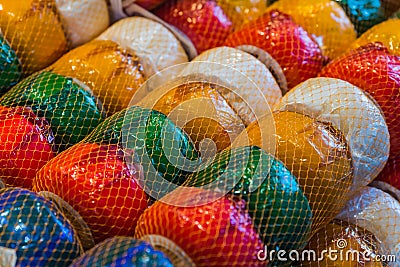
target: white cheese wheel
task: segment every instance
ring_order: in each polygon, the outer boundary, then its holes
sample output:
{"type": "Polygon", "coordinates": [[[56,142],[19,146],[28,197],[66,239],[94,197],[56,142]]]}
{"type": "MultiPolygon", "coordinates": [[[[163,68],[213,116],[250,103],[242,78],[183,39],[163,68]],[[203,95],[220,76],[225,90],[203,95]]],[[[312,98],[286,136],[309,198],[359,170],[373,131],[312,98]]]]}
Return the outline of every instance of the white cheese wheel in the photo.
{"type": "Polygon", "coordinates": [[[108,27],[110,22],[107,4],[105,0],[55,0],[59,12],[61,16],[61,20],[67,33],[67,36],[73,48],[83,44],[93,39],[101,33],[108,27]]]}
{"type": "Polygon", "coordinates": [[[360,89],[347,82],[338,79],[328,78],[314,78],[301,83],[286,94],[275,108],[277,110],[286,110],[298,112],[315,118],[321,121],[330,122],[344,134],[347,140],[353,158],[354,176],[351,193],[370,183],[381,171],[385,165],[389,156],[390,140],[388,129],[383,115],[378,105],[367,95],[360,89]]]}
{"type": "Polygon", "coordinates": [[[400,259],[400,203],[388,194],[379,189],[371,187],[366,187],[349,201],[344,208],[339,214],[337,218],[357,225],[368,230],[376,236],[380,240],[391,255],[395,255],[397,260],[400,259]]]}
{"type": "Polygon", "coordinates": [[[146,18],[140,17],[130,17],[122,19],[114,24],[99,36],[98,39],[105,40],[111,40],[117,43],[125,49],[132,50],[142,59],[146,60],[153,68],[153,72],[160,71],[173,65],[187,62],[188,58],[184,49],[176,37],[166,28],[162,24],[146,18]]]}

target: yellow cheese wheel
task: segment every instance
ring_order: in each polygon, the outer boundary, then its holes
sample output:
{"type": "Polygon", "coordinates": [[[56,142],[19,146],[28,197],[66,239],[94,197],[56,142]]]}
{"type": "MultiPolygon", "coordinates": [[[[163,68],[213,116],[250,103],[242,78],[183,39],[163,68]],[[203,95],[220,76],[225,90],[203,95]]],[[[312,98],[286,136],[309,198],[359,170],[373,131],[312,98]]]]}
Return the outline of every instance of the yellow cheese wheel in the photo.
{"type": "Polygon", "coordinates": [[[67,50],[67,41],[64,32],[54,0],[46,0],[42,1],[36,0],[7,0],[1,2],[2,8],[0,11],[0,27],[5,37],[9,42],[11,46],[16,53],[21,61],[24,73],[27,75],[42,69],[48,66],[62,56],[67,50]]]}
{"type": "Polygon", "coordinates": [[[300,25],[315,38],[322,50],[325,56],[333,59],[341,55],[356,38],[356,33],[353,25],[340,5],[334,1],[328,0],[280,0],[268,7],[268,10],[277,9],[292,16],[295,22],[300,25]]]}

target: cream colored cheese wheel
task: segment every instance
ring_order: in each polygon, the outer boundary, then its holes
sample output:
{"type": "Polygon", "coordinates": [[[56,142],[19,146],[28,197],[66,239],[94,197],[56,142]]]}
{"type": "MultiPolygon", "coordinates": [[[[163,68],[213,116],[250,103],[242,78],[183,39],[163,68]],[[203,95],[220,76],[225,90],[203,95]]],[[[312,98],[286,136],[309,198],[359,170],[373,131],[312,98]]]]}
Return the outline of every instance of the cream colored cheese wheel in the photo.
{"type": "Polygon", "coordinates": [[[391,255],[395,255],[397,260],[400,259],[400,203],[388,194],[379,189],[371,187],[366,187],[349,201],[344,208],[339,214],[337,218],[357,225],[366,229],[375,235],[380,240],[391,255]]]}
{"type": "Polygon", "coordinates": [[[275,108],[282,111],[286,110],[298,112],[315,118],[321,121],[330,122],[344,134],[348,142],[353,160],[354,172],[354,176],[351,193],[370,183],[381,171],[386,163],[389,153],[390,140],[387,126],[384,117],[379,108],[370,97],[366,95],[363,91],[347,82],[338,79],[328,78],[314,78],[306,81],[295,87],[284,96],[281,101],[275,108]]]}
{"type": "Polygon", "coordinates": [[[105,30],[106,30],[110,22],[107,4],[105,0],[55,0],[64,27],[67,33],[67,36],[73,48],[83,44],[93,39],[105,30]]]}
{"type": "Polygon", "coordinates": [[[98,39],[107,40],[111,40],[117,43],[125,49],[132,50],[142,59],[147,60],[148,64],[153,68],[153,72],[159,71],[176,64],[184,63],[188,61],[188,58],[182,46],[178,40],[169,30],[159,23],[149,19],[141,17],[128,17],[130,18],[125,18],[115,23],[99,36],[98,39]]]}
{"type": "MultiPolygon", "coordinates": [[[[205,63],[189,63],[185,69],[181,73],[182,76],[191,75],[198,73],[204,76],[212,76],[217,77],[229,88],[235,88],[235,92],[258,114],[270,113],[270,109],[282,98],[282,93],[280,88],[273,75],[264,64],[253,56],[236,48],[224,47],[218,47],[204,52],[192,60],[192,62],[203,62],[205,63]],[[266,99],[261,101],[262,94],[266,99]],[[217,64],[207,64],[206,62],[212,62],[217,64]],[[239,72],[243,75],[238,75],[237,71],[239,72]],[[266,100],[269,106],[266,106],[266,100]],[[236,71],[232,71],[234,68],[236,71]]],[[[252,121],[247,122],[251,123],[252,121]]]]}

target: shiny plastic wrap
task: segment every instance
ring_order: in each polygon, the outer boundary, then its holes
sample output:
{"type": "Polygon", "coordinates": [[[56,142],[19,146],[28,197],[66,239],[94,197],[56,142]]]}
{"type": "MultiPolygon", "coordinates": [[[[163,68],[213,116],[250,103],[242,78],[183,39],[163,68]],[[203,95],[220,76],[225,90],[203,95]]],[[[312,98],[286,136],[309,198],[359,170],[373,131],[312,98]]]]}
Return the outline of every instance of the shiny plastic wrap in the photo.
{"type": "MultiPolygon", "coordinates": [[[[184,75],[195,74],[200,72],[204,75],[212,75],[217,77],[226,84],[237,87],[242,88],[246,87],[250,78],[254,83],[260,89],[271,107],[275,105],[282,97],[282,91],[277,81],[285,79],[279,64],[274,65],[267,62],[262,62],[250,54],[234,48],[226,47],[218,47],[204,52],[192,60],[192,62],[213,62],[218,64],[202,64],[205,66],[201,68],[196,64],[189,64],[179,75],[184,75]],[[241,72],[244,75],[236,75],[227,69],[226,66],[231,67],[241,72]],[[273,76],[280,74],[284,77],[278,77],[281,79],[277,79],[273,76]],[[275,71],[276,67],[279,69],[275,71]]],[[[261,107],[260,108],[265,109],[265,107],[261,107]]]]}
{"type": "Polygon", "coordinates": [[[155,203],[143,213],[139,220],[135,235],[136,239],[148,235],[161,235],[171,240],[184,250],[193,261],[197,267],[205,266],[209,267],[236,266],[265,266],[266,262],[257,259],[257,252],[263,249],[263,244],[255,230],[251,218],[245,210],[245,201],[224,197],[216,199],[211,191],[195,188],[189,189],[179,188],[155,203]],[[173,199],[179,201],[183,206],[167,204],[173,199]],[[204,204],[203,200],[211,199],[204,204]]]}
{"type": "Polygon", "coordinates": [[[123,267],[136,266],[151,267],[149,266],[158,267],[173,267],[171,261],[161,252],[154,249],[151,245],[146,242],[128,237],[113,237],[115,238],[110,238],[97,245],[80,257],[74,260],[70,267],[96,267],[94,266],[103,267],[119,266],[123,267]]]}
{"type": "Polygon", "coordinates": [[[322,50],[324,55],[331,59],[335,58],[344,52],[348,47],[356,38],[356,33],[352,23],[340,5],[334,1],[328,0],[281,0],[268,7],[268,10],[272,10],[277,9],[291,16],[297,24],[301,25],[307,32],[311,34],[322,50]]]}
{"type": "Polygon", "coordinates": [[[264,114],[271,112],[268,102],[263,92],[264,88],[258,88],[251,78],[242,73],[244,67],[233,68],[233,64],[221,64],[210,61],[193,61],[186,64],[177,65],[157,74],[148,80],[133,98],[131,104],[153,109],[165,114],[179,127],[187,133],[200,151],[203,158],[212,157],[217,152],[229,147],[246,126],[255,121],[264,114]]]}
{"type": "Polygon", "coordinates": [[[390,159],[383,170],[379,175],[377,179],[378,180],[386,182],[391,185],[400,190],[400,156],[397,156],[390,159]]]}
{"type": "Polygon", "coordinates": [[[259,18],[244,25],[228,36],[224,45],[235,47],[242,45],[251,45],[262,49],[269,53],[281,66],[286,77],[289,89],[303,81],[316,76],[320,71],[327,59],[322,55],[322,51],[317,42],[300,25],[296,24],[290,16],[276,10],[271,10],[259,18]],[[294,46],[298,49],[293,49],[294,46]]]}
{"type": "Polygon", "coordinates": [[[110,115],[127,107],[130,100],[137,90],[144,82],[146,78],[145,65],[141,59],[133,52],[129,52],[121,47],[113,41],[105,40],[95,40],[69,52],[48,68],[48,70],[61,75],[72,77],[77,79],[86,85],[93,91],[94,95],[100,99],[108,115],[110,115]]]}
{"type": "Polygon", "coordinates": [[[400,6],[400,2],[397,0],[333,0],[340,4],[344,9],[353,23],[358,34],[360,35],[375,25],[380,23],[385,20],[393,14],[400,6]]]}
{"type": "Polygon", "coordinates": [[[385,261],[380,261],[379,257],[387,253],[382,246],[381,241],[376,238],[374,234],[354,224],[350,224],[344,221],[338,220],[334,220],[324,227],[317,233],[313,237],[310,241],[307,247],[308,250],[315,251],[318,256],[324,255],[322,259],[304,259],[301,264],[301,266],[319,267],[330,266],[372,266],[379,267],[388,266],[385,261]],[[329,254],[321,254],[325,251],[334,251],[335,249],[338,253],[328,256],[329,254]]]}
{"type": "Polygon", "coordinates": [[[83,253],[79,240],[73,228],[69,222],[57,208],[51,202],[40,196],[25,189],[13,188],[0,189],[0,263],[11,254],[14,255],[14,261],[6,262],[5,266],[68,266],[77,257],[83,253]]]}
{"type": "Polygon", "coordinates": [[[149,199],[137,182],[143,174],[139,168],[129,168],[124,161],[124,152],[116,145],[100,145],[93,143],[80,143],[60,154],[43,167],[38,173],[34,181],[34,191],[48,191],[57,194],[72,206],[82,217],[91,229],[94,240],[98,242],[112,236],[133,234],[138,218],[147,206],[149,199]]]}
{"type": "Polygon", "coordinates": [[[0,31],[0,95],[7,91],[10,87],[14,86],[22,77],[22,69],[21,64],[14,50],[10,46],[7,40],[3,36],[0,31]]]}
{"type": "Polygon", "coordinates": [[[397,19],[391,19],[378,24],[370,29],[364,33],[351,45],[351,49],[355,49],[373,42],[380,42],[384,44],[388,48],[390,52],[400,57],[400,33],[394,29],[400,28],[400,18],[397,19]]]}
{"type": "Polygon", "coordinates": [[[48,66],[64,54],[68,49],[70,45],[75,46],[83,43],[103,31],[108,25],[109,20],[107,7],[104,0],[75,0],[71,1],[57,0],[6,0],[1,2],[2,8],[0,11],[0,26],[6,38],[20,59],[23,68],[24,74],[29,75],[48,66]]]}
{"type": "Polygon", "coordinates": [[[389,255],[395,255],[397,260],[400,259],[400,233],[399,229],[400,221],[400,203],[388,194],[376,188],[370,187],[366,187],[349,201],[337,217],[339,219],[344,220],[364,228],[372,233],[381,241],[386,251],[388,251],[389,255]]]}
{"type": "Polygon", "coordinates": [[[389,194],[398,201],[400,202],[400,190],[388,183],[380,180],[378,175],[378,179],[374,180],[369,186],[377,188],[389,194]]]}
{"type": "Polygon", "coordinates": [[[173,183],[180,184],[184,182],[187,172],[178,165],[174,165],[179,159],[174,158],[181,156],[195,162],[199,160],[199,156],[188,136],[179,128],[165,115],[154,110],[133,106],[110,117],[103,123],[96,128],[84,141],[88,143],[111,144],[117,144],[123,147],[125,155],[129,157],[128,164],[133,164],[140,163],[143,169],[143,174],[146,179],[146,186],[155,192],[159,187],[151,182],[157,183],[157,175],[173,183]]]}
{"type": "MultiPolygon", "coordinates": [[[[207,138],[214,142],[217,151],[221,151],[229,146],[245,127],[241,118],[232,107],[228,101],[223,97],[224,93],[228,93],[229,89],[210,82],[196,82],[180,83],[176,88],[169,89],[154,105],[152,108],[171,117],[175,117],[174,121],[181,122],[182,128],[192,139],[198,149],[200,149],[201,141],[207,138]]],[[[212,153],[213,147],[207,148],[207,153],[212,153]]],[[[140,103],[142,107],[148,105],[140,103]]],[[[148,101],[149,99],[143,100],[148,101]]]]}
{"type": "MultiPolygon", "coordinates": [[[[275,132],[273,135],[276,139],[276,157],[283,162],[288,169],[298,178],[300,186],[308,200],[313,213],[313,233],[330,221],[342,208],[346,202],[346,197],[349,192],[353,177],[353,166],[349,148],[345,138],[342,133],[329,123],[320,121],[299,113],[286,111],[272,113],[275,124],[275,132]]],[[[263,128],[268,127],[269,118],[265,117],[259,121],[248,126],[245,133],[249,136],[250,144],[265,148],[269,153],[270,149],[270,144],[261,141],[263,137],[260,132],[263,128]]]]}
{"type": "Polygon", "coordinates": [[[46,119],[54,135],[54,151],[58,152],[80,141],[103,120],[105,116],[100,102],[95,98],[90,90],[82,83],[72,78],[45,71],[36,73],[25,79],[11,89],[0,98],[0,105],[8,107],[30,107],[37,117],[46,119]]]}
{"type": "Polygon", "coordinates": [[[13,48],[21,61],[24,73],[30,74],[46,67],[59,58],[62,54],[66,52],[68,47],[62,24],[57,11],[55,1],[47,0],[43,1],[37,0],[22,0],[20,1],[8,0],[2,2],[2,8],[0,12],[0,26],[4,35],[10,42],[11,47],[13,48]]]}
{"type": "Polygon", "coordinates": [[[384,116],[379,108],[371,98],[360,89],[347,82],[338,79],[330,78],[314,78],[301,83],[285,95],[281,101],[275,108],[277,110],[287,110],[297,112],[308,115],[321,121],[329,122],[343,133],[347,140],[353,161],[354,171],[354,177],[351,192],[356,191],[365,186],[375,179],[382,170],[386,163],[389,156],[390,144],[390,137],[384,116]]]}
{"type": "Polygon", "coordinates": [[[5,183],[12,186],[16,186],[31,189],[33,180],[38,170],[48,162],[55,154],[52,147],[54,138],[53,134],[48,123],[44,118],[40,118],[35,115],[30,108],[19,107],[9,108],[0,106],[0,175],[5,183]]]}
{"type": "Polygon", "coordinates": [[[79,212],[90,228],[96,243],[106,238],[118,235],[129,235],[134,233],[137,220],[149,204],[150,196],[161,197],[163,192],[157,178],[161,177],[178,184],[180,179],[184,179],[184,173],[176,166],[169,162],[171,157],[175,157],[177,152],[186,157],[195,159],[197,155],[187,136],[162,114],[157,112],[136,107],[132,107],[127,110],[116,114],[109,118],[101,124],[86,138],[78,144],[60,154],[43,167],[37,175],[34,184],[34,191],[50,191],[60,196],[79,212]]]}
{"type": "Polygon", "coordinates": [[[265,0],[217,0],[218,5],[223,9],[232,22],[235,28],[237,28],[248,22],[256,19],[262,15],[266,11],[267,1],[265,0]]]}
{"type": "Polygon", "coordinates": [[[79,239],[83,249],[85,251],[95,246],[95,243],[90,229],[86,223],[77,211],[73,208],[65,201],[62,198],[55,194],[47,191],[36,192],[38,195],[45,198],[53,203],[57,208],[70,223],[74,229],[79,239]]]}
{"type": "Polygon", "coordinates": [[[227,37],[233,30],[233,24],[222,8],[213,0],[169,0],[154,10],[154,14],[181,31],[191,40],[196,48],[198,53],[200,53],[211,48],[217,47],[222,45],[227,37]]]}
{"type": "Polygon", "coordinates": [[[383,111],[390,135],[390,157],[400,154],[400,126],[399,122],[400,116],[400,107],[398,103],[400,100],[400,78],[398,74],[398,70],[400,66],[400,56],[393,55],[385,46],[380,43],[371,43],[352,51],[345,55],[329,63],[321,72],[318,76],[325,77],[329,77],[341,79],[350,83],[362,89],[371,96],[378,104],[383,111]]]}
{"type": "Polygon", "coordinates": [[[58,11],[65,31],[72,48],[79,46],[93,39],[107,28],[110,24],[107,4],[105,0],[55,0],[58,11]]]}
{"type": "Polygon", "coordinates": [[[133,51],[140,59],[145,60],[150,73],[162,70],[175,64],[183,63],[189,61],[186,53],[178,39],[165,27],[161,24],[150,19],[139,17],[131,17],[120,20],[110,27],[97,38],[101,40],[110,40],[115,42],[128,51],[133,51]]]}
{"type": "MultiPolygon", "coordinates": [[[[246,201],[246,208],[252,219],[255,229],[269,250],[292,250],[303,249],[310,237],[312,218],[312,213],[307,200],[299,186],[297,180],[283,164],[261,149],[255,147],[240,147],[225,150],[217,154],[212,163],[204,169],[190,175],[184,185],[207,188],[229,193],[246,201]]],[[[279,260],[275,258],[273,263],[278,264],[279,260]]]]}

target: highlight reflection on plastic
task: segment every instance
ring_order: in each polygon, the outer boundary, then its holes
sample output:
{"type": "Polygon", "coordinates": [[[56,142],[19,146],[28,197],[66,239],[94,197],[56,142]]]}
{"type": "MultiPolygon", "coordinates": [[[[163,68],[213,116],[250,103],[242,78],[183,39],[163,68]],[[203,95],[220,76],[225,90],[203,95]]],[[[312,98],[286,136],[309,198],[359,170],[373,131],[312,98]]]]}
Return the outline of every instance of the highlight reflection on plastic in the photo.
{"type": "Polygon", "coordinates": [[[17,256],[17,266],[68,266],[77,257],[83,253],[79,240],[69,222],[51,202],[27,190],[18,188],[0,189],[0,246],[16,250],[17,256]]]}

